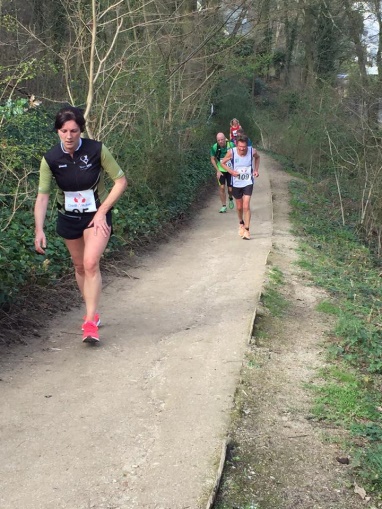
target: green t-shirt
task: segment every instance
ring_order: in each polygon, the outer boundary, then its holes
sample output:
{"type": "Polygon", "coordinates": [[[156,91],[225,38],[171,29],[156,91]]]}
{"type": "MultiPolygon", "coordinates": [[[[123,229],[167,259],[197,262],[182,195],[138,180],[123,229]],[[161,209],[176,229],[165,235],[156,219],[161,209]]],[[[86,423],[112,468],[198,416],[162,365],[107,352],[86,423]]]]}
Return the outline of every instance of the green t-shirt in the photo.
{"type": "Polygon", "coordinates": [[[226,144],[225,147],[220,147],[217,142],[211,147],[210,154],[211,157],[215,157],[217,160],[217,165],[220,171],[222,172],[226,172],[226,170],[222,168],[220,164],[220,160],[224,158],[227,154],[228,150],[232,149],[235,146],[233,142],[226,140],[226,144]]]}

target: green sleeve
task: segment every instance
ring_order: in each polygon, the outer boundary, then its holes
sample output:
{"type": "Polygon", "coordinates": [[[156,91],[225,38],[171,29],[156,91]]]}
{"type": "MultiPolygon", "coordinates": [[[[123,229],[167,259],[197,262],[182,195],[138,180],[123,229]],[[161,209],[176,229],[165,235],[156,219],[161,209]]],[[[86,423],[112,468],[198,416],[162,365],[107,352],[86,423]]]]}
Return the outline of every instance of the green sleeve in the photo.
{"type": "Polygon", "coordinates": [[[216,155],[217,144],[215,144],[211,147],[210,151],[210,155],[211,157],[215,157],[216,155]]]}
{"type": "Polygon", "coordinates": [[[101,156],[101,164],[103,168],[113,181],[117,180],[125,175],[123,171],[117,163],[105,145],[102,145],[101,156]]]}
{"type": "Polygon", "coordinates": [[[43,156],[40,165],[39,181],[38,192],[44,194],[50,194],[51,183],[52,177],[52,173],[47,162],[43,156]]]}

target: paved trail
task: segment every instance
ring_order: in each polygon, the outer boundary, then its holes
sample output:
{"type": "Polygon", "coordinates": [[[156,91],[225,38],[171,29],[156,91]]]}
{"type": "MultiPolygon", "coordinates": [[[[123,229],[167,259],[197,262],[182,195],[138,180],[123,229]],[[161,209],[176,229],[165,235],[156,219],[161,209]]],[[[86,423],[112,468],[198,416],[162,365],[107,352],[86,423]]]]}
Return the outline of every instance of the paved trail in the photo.
{"type": "Polygon", "coordinates": [[[200,211],[190,225],[168,243],[140,259],[134,269],[126,270],[138,279],[119,278],[106,287],[100,312],[104,325],[101,330],[102,347],[82,345],[79,327],[82,311],[75,310],[53,320],[48,341],[36,341],[28,347],[20,347],[2,361],[0,432],[0,509],[179,509],[204,507],[215,478],[222,440],[225,436],[234,394],[253,316],[263,282],[267,257],[271,247],[272,217],[271,195],[268,175],[273,161],[263,154],[252,202],[253,223],[251,241],[244,241],[238,236],[236,211],[218,215],[219,203],[217,190],[209,205],[200,211]]]}

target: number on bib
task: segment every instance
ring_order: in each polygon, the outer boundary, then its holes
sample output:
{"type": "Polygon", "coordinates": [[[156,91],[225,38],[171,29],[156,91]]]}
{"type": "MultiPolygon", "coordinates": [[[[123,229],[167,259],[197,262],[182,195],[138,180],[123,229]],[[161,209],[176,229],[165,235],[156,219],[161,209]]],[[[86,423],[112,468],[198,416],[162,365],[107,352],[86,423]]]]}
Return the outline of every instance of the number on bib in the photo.
{"type": "Polygon", "coordinates": [[[97,208],[96,207],[94,192],[90,189],[91,190],[87,190],[75,192],[68,191],[64,192],[65,196],[65,210],[68,212],[80,213],[91,212],[96,212],[97,208]]]}

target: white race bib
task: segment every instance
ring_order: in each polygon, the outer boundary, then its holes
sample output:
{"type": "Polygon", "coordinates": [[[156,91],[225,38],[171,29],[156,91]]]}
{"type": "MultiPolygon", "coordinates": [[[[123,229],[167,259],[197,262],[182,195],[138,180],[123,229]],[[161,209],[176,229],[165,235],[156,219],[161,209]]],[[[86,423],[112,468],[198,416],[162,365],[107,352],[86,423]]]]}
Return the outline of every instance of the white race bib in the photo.
{"type": "Polygon", "coordinates": [[[88,190],[71,192],[64,191],[65,199],[65,211],[75,213],[96,212],[97,210],[94,193],[92,189],[88,190]]]}
{"type": "Polygon", "coordinates": [[[233,187],[245,187],[252,184],[252,167],[250,166],[243,166],[245,167],[235,168],[235,170],[239,172],[239,176],[233,176],[232,183],[233,187]]]}

